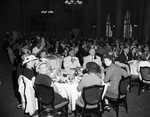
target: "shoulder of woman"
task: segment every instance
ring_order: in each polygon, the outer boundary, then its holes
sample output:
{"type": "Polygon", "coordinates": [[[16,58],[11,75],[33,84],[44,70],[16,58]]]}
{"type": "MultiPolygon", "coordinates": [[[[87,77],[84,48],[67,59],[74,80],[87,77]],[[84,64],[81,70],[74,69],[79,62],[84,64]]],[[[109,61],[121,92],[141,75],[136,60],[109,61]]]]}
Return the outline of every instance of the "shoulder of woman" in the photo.
{"type": "Polygon", "coordinates": [[[44,74],[43,74],[38,74],[37,77],[42,77],[43,78],[48,76],[44,74]]]}
{"type": "Polygon", "coordinates": [[[36,78],[37,77],[38,78],[43,76],[43,74],[37,74],[36,78]]]}

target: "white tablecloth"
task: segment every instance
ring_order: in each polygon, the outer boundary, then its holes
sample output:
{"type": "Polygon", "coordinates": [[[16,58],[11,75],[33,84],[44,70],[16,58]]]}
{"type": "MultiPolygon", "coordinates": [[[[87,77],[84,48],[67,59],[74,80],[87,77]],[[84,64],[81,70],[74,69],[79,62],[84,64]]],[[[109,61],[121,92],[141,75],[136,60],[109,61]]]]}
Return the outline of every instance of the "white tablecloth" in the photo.
{"type": "Polygon", "coordinates": [[[58,89],[60,95],[65,98],[69,99],[69,110],[74,111],[75,110],[76,100],[80,97],[81,93],[82,92],[78,92],[77,89],[78,83],[71,83],[73,84],[67,83],[55,83],[55,84],[58,89]]]}
{"type": "MultiPolygon", "coordinates": [[[[75,109],[76,104],[76,100],[81,96],[81,92],[78,92],[77,89],[78,83],[71,83],[73,84],[67,83],[55,83],[55,84],[58,89],[60,95],[65,98],[69,99],[69,109],[70,111],[74,111],[75,109]]],[[[102,97],[102,100],[107,90],[108,85],[109,86],[108,82],[107,84],[104,83],[101,85],[105,85],[104,90],[102,97]]]]}
{"type": "Polygon", "coordinates": [[[62,59],[57,57],[57,58],[54,59],[53,57],[53,59],[49,58],[50,64],[53,69],[57,69],[61,68],[62,64],[62,59]]]}
{"type": "Polygon", "coordinates": [[[130,65],[130,71],[131,69],[130,73],[131,75],[135,75],[138,76],[138,69],[137,71],[138,67],[138,61],[134,60],[136,61],[134,61],[128,65],[130,65]]]}

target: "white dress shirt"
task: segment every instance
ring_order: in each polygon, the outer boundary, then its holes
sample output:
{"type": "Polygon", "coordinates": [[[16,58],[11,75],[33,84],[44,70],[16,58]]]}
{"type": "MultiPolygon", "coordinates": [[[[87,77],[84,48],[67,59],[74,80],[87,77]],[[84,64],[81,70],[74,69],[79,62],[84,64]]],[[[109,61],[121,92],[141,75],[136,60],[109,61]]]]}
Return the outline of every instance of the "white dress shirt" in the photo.
{"type": "Polygon", "coordinates": [[[85,70],[86,66],[87,63],[92,61],[96,63],[100,66],[102,66],[101,58],[98,56],[97,55],[95,59],[95,56],[87,55],[89,56],[84,57],[83,67],[85,70]]]}
{"type": "Polygon", "coordinates": [[[41,49],[42,51],[42,46],[41,48],[37,48],[37,46],[35,46],[32,50],[33,55],[34,54],[37,54],[41,49]]]}
{"type": "Polygon", "coordinates": [[[64,63],[63,64],[65,69],[67,69],[79,67],[81,66],[79,62],[79,59],[76,57],[75,57],[68,56],[64,58],[64,63]],[[70,60],[73,59],[75,61],[70,60]]]}

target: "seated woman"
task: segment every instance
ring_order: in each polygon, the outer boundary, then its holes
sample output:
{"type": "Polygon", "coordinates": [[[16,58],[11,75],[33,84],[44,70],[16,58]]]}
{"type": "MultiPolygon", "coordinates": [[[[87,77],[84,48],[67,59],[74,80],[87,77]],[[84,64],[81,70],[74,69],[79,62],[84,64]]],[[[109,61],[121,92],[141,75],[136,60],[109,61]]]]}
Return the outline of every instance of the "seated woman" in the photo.
{"type": "Polygon", "coordinates": [[[128,57],[128,64],[129,62],[129,61],[136,60],[137,60],[138,56],[137,58],[137,52],[136,54],[137,49],[136,46],[132,46],[129,52],[128,57]]]}
{"type": "Polygon", "coordinates": [[[29,113],[30,116],[34,114],[38,108],[38,104],[37,100],[35,96],[35,92],[33,86],[35,81],[34,66],[36,60],[38,60],[38,58],[37,58],[33,55],[29,55],[25,57],[23,62],[21,63],[26,67],[23,70],[22,75],[20,75],[18,80],[19,86],[19,91],[21,95],[22,104],[22,108],[25,109],[25,113],[29,113]]]}
{"type": "Polygon", "coordinates": [[[46,62],[49,69],[52,70],[52,68],[50,62],[50,61],[47,57],[47,51],[46,50],[42,50],[39,54],[39,57],[41,61],[46,62]]]}
{"type": "Polygon", "coordinates": [[[34,56],[35,55],[30,54],[32,55],[27,55],[24,59],[24,61],[22,63],[23,66],[25,66],[25,68],[22,73],[22,75],[29,79],[30,80],[32,80],[34,84],[35,77],[34,70],[34,65],[36,60],[37,60],[39,59],[34,56]]]}
{"type": "MultiPolygon", "coordinates": [[[[89,73],[85,74],[81,80],[81,81],[78,86],[77,89],[79,92],[82,91],[84,87],[92,86],[93,85],[102,85],[102,78],[100,78],[98,74],[100,71],[100,66],[94,62],[89,62],[86,64],[86,68],[88,72],[89,73]]],[[[80,97],[77,101],[77,103],[85,104],[84,103],[82,97],[80,97]]]]}
{"type": "Polygon", "coordinates": [[[38,58],[47,58],[47,51],[45,50],[41,50],[38,56],[40,57],[38,58]]]}
{"type": "Polygon", "coordinates": [[[150,60],[150,52],[149,47],[150,46],[146,45],[145,44],[144,51],[141,56],[142,58],[142,60],[150,60]]]}
{"type": "Polygon", "coordinates": [[[39,73],[36,78],[35,83],[36,84],[42,84],[48,86],[55,88],[54,89],[55,94],[54,105],[60,104],[62,102],[67,100],[67,99],[60,97],[62,96],[58,94],[58,90],[54,83],[53,83],[51,78],[50,78],[48,74],[49,74],[50,70],[49,71],[48,66],[46,62],[41,62],[41,61],[37,64],[36,68],[36,72],[38,72],[39,73]]]}

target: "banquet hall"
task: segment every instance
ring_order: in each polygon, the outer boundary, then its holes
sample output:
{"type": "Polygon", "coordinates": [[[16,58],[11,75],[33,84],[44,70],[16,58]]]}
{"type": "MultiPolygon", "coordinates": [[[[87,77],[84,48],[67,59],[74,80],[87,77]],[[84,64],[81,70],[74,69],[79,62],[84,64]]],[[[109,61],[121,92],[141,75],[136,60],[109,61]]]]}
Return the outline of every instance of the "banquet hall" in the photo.
{"type": "MultiPolygon", "coordinates": [[[[96,113],[89,115],[89,117],[97,116],[108,117],[150,117],[150,102],[149,98],[150,94],[150,47],[150,0],[14,0],[1,0],[0,3],[1,8],[0,31],[1,38],[0,41],[0,51],[1,55],[0,60],[0,112],[0,116],[5,117],[41,117],[41,114],[45,108],[49,108],[55,111],[59,116],[68,117],[75,117],[79,107],[77,101],[83,98],[83,89],[85,89],[89,86],[85,86],[82,90],[78,90],[80,83],[86,82],[85,77],[92,73],[89,72],[94,65],[89,67],[88,63],[92,62],[96,63],[97,67],[92,69],[98,69],[97,73],[93,73],[101,79],[95,85],[99,82],[99,86],[105,86],[102,90],[102,95],[100,96],[96,113]],[[107,104],[106,99],[107,99],[111,102],[106,95],[110,85],[113,85],[111,81],[113,76],[112,75],[106,84],[105,80],[109,68],[105,63],[106,55],[113,64],[122,70],[124,70],[124,73],[130,77],[130,81],[126,89],[126,94],[122,96],[127,98],[127,112],[125,107],[119,106],[119,112],[115,106],[116,105],[107,104]],[[47,75],[41,78],[49,78],[46,82],[43,80],[39,81],[45,84],[47,81],[54,92],[54,103],[57,96],[64,101],[65,110],[60,112],[56,109],[57,105],[42,106],[36,86],[37,86],[36,81],[40,74],[47,75]],[[47,72],[42,72],[40,71],[45,64],[47,72]]],[[[121,83],[122,76],[118,81],[118,93],[121,83]]],[[[93,81],[88,79],[92,86],[93,81]]],[[[84,114],[82,111],[78,114],[84,114]]]]}

